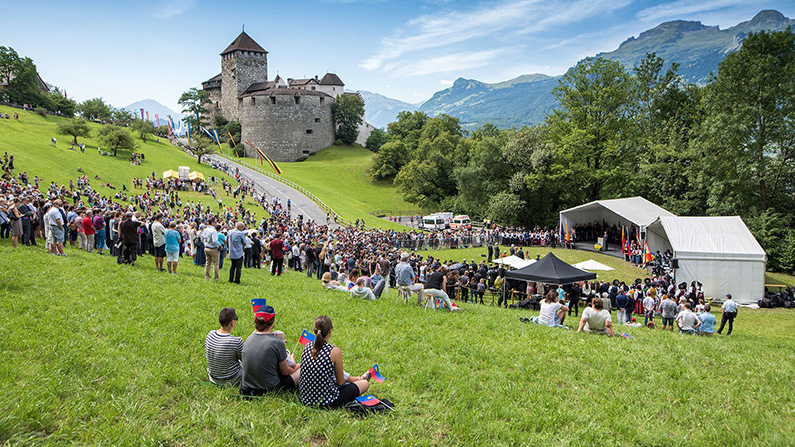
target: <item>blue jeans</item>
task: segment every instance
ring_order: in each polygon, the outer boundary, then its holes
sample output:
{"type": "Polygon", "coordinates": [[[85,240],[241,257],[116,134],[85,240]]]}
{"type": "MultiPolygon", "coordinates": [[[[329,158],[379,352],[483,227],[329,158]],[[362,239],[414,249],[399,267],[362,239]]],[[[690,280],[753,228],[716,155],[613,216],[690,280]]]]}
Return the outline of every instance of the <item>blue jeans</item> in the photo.
{"type": "Polygon", "coordinates": [[[106,236],[104,228],[103,230],[96,230],[95,235],[95,244],[97,249],[104,249],[106,245],[105,242],[105,238],[106,236]]]}

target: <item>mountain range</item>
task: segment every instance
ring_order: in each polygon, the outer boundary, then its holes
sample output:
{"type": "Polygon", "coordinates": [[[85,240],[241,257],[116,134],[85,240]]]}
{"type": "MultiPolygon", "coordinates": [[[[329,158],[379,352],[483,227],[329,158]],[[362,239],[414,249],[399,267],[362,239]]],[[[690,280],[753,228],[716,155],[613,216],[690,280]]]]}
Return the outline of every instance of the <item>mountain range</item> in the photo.
{"type": "MultiPolygon", "coordinates": [[[[367,121],[376,127],[385,127],[402,110],[419,110],[433,116],[443,113],[458,117],[463,126],[470,128],[491,123],[503,128],[543,122],[547,114],[557,105],[551,90],[557,85],[560,78],[541,74],[528,74],[503,82],[491,84],[471,79],[459,78],[448,88],[437,92],[428,100],[420,104],[409,104],[375,93],[360,91],[365,100],[367,121]]],[[[712,73],[717,73],[718,64],[728,54],[739,49],[748,34],[762,30],[776,31],[785,29],[795,22],[777,11],[764,10],[749,20],[723,30],[716,26],[706,26],[697,21],[672,21],[663,23],[623,42],[613,51],[600,53],[595,55],[619,62],[629,69],[633,67],[649,53],[655,52],[669,64],[674,61],[680,64],[678,72],[684,81],[705,84],[712,73]]]]}
{"type": "Polygon", "coordinates": [[[167,116],[170,115],[175,123],[182,120],[183,116],[181,113],[176,112],[152,99],[145,99],[123,107],[123,108],[132,112],[135,117],[141,117],[141,109],[143,109],[149,113],[149,120],[158,127],[167,125],[167,116]],[[159,122],[156,120],[155,115],[159,116],[159,122]]]}

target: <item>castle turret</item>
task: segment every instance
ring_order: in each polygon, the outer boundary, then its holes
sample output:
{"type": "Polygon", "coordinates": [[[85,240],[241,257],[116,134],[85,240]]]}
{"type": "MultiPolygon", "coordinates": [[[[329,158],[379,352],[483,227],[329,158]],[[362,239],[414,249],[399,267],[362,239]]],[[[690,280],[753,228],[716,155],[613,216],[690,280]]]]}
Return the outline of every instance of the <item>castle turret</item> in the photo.
{"type": "Polygon", "coordinates": [[[267,71],[267,52],[249,36],[244,31],[221,53],[222,62],[221,85],[221,109],[225,117],[229,120],[239,119],[240,115],[239,104],[239,97],[251,85],[258,82],[266,82],[268,78],[267,71]]]}

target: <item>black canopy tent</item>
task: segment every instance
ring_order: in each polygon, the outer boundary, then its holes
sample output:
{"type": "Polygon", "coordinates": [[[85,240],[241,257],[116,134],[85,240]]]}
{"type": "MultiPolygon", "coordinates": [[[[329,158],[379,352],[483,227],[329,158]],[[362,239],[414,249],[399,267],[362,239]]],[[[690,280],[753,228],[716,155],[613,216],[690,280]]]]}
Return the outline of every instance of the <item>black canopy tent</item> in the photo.
{"type": "Polygon", "coordinates": [[[597,275],[574,267],[558,258],[551,252],[537,262],[523,268],[507,272],[506,278],[519,280],[561,285],[570,284],[575,282],[596,279],[597,275]]]}

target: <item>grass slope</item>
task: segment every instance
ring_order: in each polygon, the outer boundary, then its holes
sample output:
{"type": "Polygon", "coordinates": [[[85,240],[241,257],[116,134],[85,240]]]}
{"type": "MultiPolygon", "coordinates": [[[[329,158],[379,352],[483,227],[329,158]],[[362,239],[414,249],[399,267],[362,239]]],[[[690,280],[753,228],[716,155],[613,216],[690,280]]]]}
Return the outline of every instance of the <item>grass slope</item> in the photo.
{"type": "MultiPolygon", "coordinates": [[[[49,182],[54,180],[60,185],[78,177],[77,167],[82,167],[91,182],[92,189],[110,197],[125,184],[131,189],[133,177],[149,177],[154,170],[156,177],[161,178],[163,171],[170,169],[177,170],[180,165],[203,173],[207,179],[212,175],[225,178],[235,185],[236,181],[205,164],[199,165],[194,158],[162,139],[159,143],[152,139],[144,143],[137,139],[137,152],[144,154],[146,158],[140,166],[133,166],[127,161],[130,151],[119,151],[119,157],[101,156],[97,153],[98,141],[95,137],[100,125],[90,124],[93,137],[77,139],[86,145],[85,153],[70,150],[71,137],[56,135],[57,125],[68,118],[50,116],[42,117],[32,112],[0,107],[0,112],[17,112],[20,116],[19,120],[0,120],[0,152],[9,152],[15,156],[15,174],[27,170],[31,183],[36,175],[41,179],[41,188],[46,190],[49,182]],[[116,187],[116,191],[99,185],[108,181],[116,187]],[[57,138],[57,144],[54,148],[50,143],[52,136],[57,138]],[[95,175],[99,175],[101,180],[95,180],[95,175]]],[[[198,200],[217,207],[217,201],[201,193],[180,192],[183,201],[198,200]]],[[[227,197],[216,188],[228,206],[234,203],[231,197],[227,197]]]]}
{"type": "Polygon", "coordinates": [[[136,267],[118,266],[107,257],[69,251],[69,258],[57,258],[35,248],[11,249],[5,239],[0,244],[0,309],[5,324],[0,325],[0,382],[0,441],[12,445],[331,445],[637,445],[658,446],[727,445],[790,445],[794,435],[795,389],[779,379],[795,375],[795,337],[791,330],[792,312],[783,310],[742,311],[732,337],[701,338],[629,328],[632,339],[610,339],[520,323],[517,317],[534,313],[463,304],[464,311],[454,314],[395,303],[394,291],[376,302],[354,300],[341,293],[321,290],[317,282],[292,272],[278,279],[262,271],[244,270],[242,286],[205,282],[199,269],[183,258],[179,277],[156,273],[148,255],[136,267]],[[246,337],[253,329],[248,300],[265,296],[278,312],[277,328],[287,332],[290,349],[315,316],[327,313],[336,325],[332,341],[343,350],[346,370],[358,375],[377,361],[388,381],[371,386],[372,394],[394,401],[397,412],[362,419],[342,411],[322,411],[302,406],[294,394],[271,395],[253,402],[239,400],[234,389],[218,389],[204,384],[203,339],[217,324],[217,311],[224,306],[234,306],[242,316],[234,334],[246,337]]]}
{"type": "MultiPolygon", "coordinates": [[[[402,230],[407,227],[376,218],[368,213],[378,209],[401,210],[409,210],[418,208],[405,201],[392,183],[374,181],[368,176],[367,171],[373,156],[372,152],[358,145],[352,146],[331,146],[321,151],[302,162],[290,163],[279,163],[284,178],[297,183],[311,192],[331,207],[341,216],[350,220],[363,219],[369,225],[402,230]]],[[[242,159],[251,164],[257,164],[253,159],[242,159]]]]}

